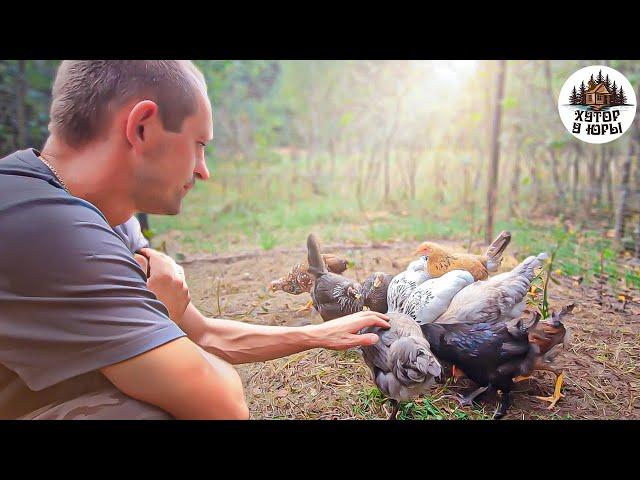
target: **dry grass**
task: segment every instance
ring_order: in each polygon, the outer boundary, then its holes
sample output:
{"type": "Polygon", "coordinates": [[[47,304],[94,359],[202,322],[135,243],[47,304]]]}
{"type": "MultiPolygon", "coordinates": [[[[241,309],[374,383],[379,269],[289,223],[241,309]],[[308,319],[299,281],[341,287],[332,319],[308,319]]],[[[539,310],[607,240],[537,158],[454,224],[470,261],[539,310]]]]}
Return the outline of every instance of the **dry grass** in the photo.
{"type": "MultiPolygon", "coordinates": [[[[601,306],[594,286],[576,285],[571,278],[559,277],[559,284],[550,285],[549,303],[555,310],[574,301],[577,305],[574,314],[564,322],[573,334],[572,346],[557,359],[565,371],[564,396],[551,411],[548,404],[533,397],[551,395],[555,378],[548,372],[534,372],[534,378],[518,384],[512,396],[512,404],[506,419],[640,419],[640,376],[637,369],[640,356],[640,305],[635,298],[627,303],[624,312],[615,311],[616,298],[611,292],[605,293],[606,300],[601,306]]],[[[316,349],[268,362],[237,366],[246,386],[246,394],[252,419],[386,419],[391,409],[372,382],[369,371],[356,350],[341,352],[316,349]]],[[[293,255],[269,251],[257,259],[249,259],[227,264],[196,262],[185,265],[193,300],[206,313],[253,323],[276,325],[299,325],[321,322],[317,312],[296,314],[295,310],[307,303],[308,295],[292,296],[279,292],[273,295],[266,290],[268,282],[285,273],[290,266],[300,260],[293,255]]],[[[455,384],[447,380],[442,384],[437,384],[429,395],[402,406],[398,419],[485,419],[491,417],[497,405],[497,398],[491,393],[475,408],[460,408],[456,402],[442,396],[465,391],[473,386],[467,381],[455,384]]],[[[381,270],[391,273],[399,271],[408,262],[406,245],[391,245],[391,248],[356,250],[345,249],[334,252],[355,260],[356,265],[345,273],[352,278],[362,278],[371,271],[381,270]]],[[[513,257],[507,257],[502,268],[510,268],[519,262],[513,257]]]]}

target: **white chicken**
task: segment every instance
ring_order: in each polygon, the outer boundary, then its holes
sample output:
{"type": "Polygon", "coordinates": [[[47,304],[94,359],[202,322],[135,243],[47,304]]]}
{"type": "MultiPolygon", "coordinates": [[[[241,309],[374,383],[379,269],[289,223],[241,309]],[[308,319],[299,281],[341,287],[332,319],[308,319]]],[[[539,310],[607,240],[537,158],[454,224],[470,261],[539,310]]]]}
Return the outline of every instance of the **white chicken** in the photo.
{"type": "Polygon", "coordinates": [[[443,314],[449,307],[453,298],[464,288],[474,282],[474,277],[468,271],[462,270],[453,270],[440,277],[427,280],[416,287],[404,303],[402,312],[410,316],[420,324],[431,323],[443,314]]]}

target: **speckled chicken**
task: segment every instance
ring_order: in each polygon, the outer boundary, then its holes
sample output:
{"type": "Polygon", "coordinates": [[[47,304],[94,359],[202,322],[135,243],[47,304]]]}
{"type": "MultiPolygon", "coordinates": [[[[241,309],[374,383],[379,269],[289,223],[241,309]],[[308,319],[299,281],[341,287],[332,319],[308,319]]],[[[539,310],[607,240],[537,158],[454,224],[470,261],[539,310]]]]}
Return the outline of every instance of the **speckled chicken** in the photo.
{"type": "Polygon", "coordinates": [[[393,312],[403,312],[405,307],[405,303],[416,287],[430,278],[425,270],[425,266],[428,258],[424,256],[419,259],[414,261],[409,264],[406,270],[394,276],[389,285],[387,293],[387,297],[388,311],[393,312]]]}
{"type": "Polygon", "coordinates": [[[432,242],[423,242],[414,253],[427,257],[426,270],[429,278],[434,278],[439,277],[448,272],[454,270],[465,270],[471,273],[475,280],[484,280],[488,278],[490,272],[497,272],[501,264],[503,252],[509,244],[511,239],[511,234],[507,231],[502,231],[489,247],[484,255],[478,255],[463,253],[455,253],[442,246],[432,242]]]}
{"type": "Polygon", "coordinates": [[[309,234],[307,241],[309,272],[313,278],[313,285],[310,292],[312,299],[313,305],[325,322],[331,320],[363,310],[363,303],[360,284],[346,277],[329,272],[322,258],[319,244],[314,234],[309,234]]]}
{"type": "MultiPolygon", "coordinates": [[[[299,295],[303,293],[309,293],[313,284],[313,276],[308,273],[308,262],[297,263],[285,276],[271,282],[269,286],[270,291],[273,292],[280,290],[293,295],[299,295]]],[[[335,255],[329,254],[322,254],[324,262],[329,272],[340,274],[344,272],[348,267],[348,261],[335,255]]],[[[310,309],[313,305],[311,299],[306,306],[297,311],[302,311],[310,309]]]]}
{"type": "Polygon", "coordinates": [[[394,276],[383,272],[376,272],[372,274],[363,282],[360,290],[364,306],[376,312],[385,313],[388,311],[387,296],[389,285],[394,276]]]}
{"type": "Polygon", "coordinates": [[[446,311],[455,295],[468,285],[474,282],[474,278],[469,272],[462,270],[453,270],[440,277],[427,280],[415,288],[404,304],[402,312],[409,315],[420,324],[432,322],[439,317],[446,311]]]}
{"type": "Polygon", "coordinates": [[[501,402],[493,418],[500,418],[506,414],[510,403],[510,392],[513,386],[513,378],[530,372],[533,368],[540,351],[539,345],[529,341],[529,333],[538,323],[540,316],[537,312],[531,320],[513,319],[506,321],[495,320],[472,323],[451,323],[447,324],[427,323],[420,326],[424,335],[429,342],[431,350],[440,361],[448,362],[460,367],[468,377],[481,387],[460,401],[462,405],[470,405],[473,399],[491,387],[501,392],[501,402]]]}
{"type": "Polygon", "coordinates": [[[393,410],[389,419],[395,419],[399,408],[399,402],[411,400],[428,391],[442,371],[440,364],[431,351],[429,343],[424,337],[417,323],[410,317],[400,313],[394,312],[388,314],[391,327],[386,330],[379,327],[370,327],[363,329],[360,333],[376,333],[381,339],[375,344],[361,348],[365,362],[372,372],[373,381],[383,394],[392,400],[393,410]]]}

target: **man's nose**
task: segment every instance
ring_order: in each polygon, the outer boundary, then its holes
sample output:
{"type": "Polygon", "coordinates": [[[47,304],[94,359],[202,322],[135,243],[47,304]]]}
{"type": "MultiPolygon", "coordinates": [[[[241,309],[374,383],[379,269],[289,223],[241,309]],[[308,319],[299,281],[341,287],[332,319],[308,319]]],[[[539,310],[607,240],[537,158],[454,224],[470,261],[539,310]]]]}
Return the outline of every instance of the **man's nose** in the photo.
{"type": "Polygon", "coordinates": [[[207,180],[210,178],[210,174],[206,165],[206,160],[202,160],[197,163],[196,168],[193,172],[202,180],[207,180]]]}

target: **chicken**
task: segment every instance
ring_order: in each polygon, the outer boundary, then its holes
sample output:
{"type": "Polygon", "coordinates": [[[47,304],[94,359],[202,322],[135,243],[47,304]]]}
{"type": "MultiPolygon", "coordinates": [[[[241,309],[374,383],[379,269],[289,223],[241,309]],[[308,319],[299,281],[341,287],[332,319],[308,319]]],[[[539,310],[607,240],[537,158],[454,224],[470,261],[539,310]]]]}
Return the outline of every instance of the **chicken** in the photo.
{"type": "Polygon", "coordinates": [[[429,343],[424,337],[419,327],[411,317],[397,312],[388,314],[391,328],[385,330],[380,327],[369,327],[362,329],[360,333],[376,333],[381,338],[378,342],[370,346],[360,347],[365,361],[372,373],[373,381],[383,394],[392,400],[393,410],[389,419],[395,419],[399,408],[399,402],[411,400],[426,392],[441,374],[442,369],[440,364],[431,351],[429,343]]]}
{"type": "Polygon", "coordinates": [[[388,311],[393,312],[403,312],[405,303],[416,287],[430,278],[426,272],[425,267],[428,258],[424,257],[410,263],[406,270],[396,275],[391,281],[388,288],[387,295],[388,311]]]}
{"type": "Polygon", "coordinates": [[[410,316],[420,324],[432,322],[446,311],[450,304],[453,298],[460,290],[474,282],[474,278],[469,272],[461,270],[454,270],[446,273],[441,277],[427,280],[415,288],[404,304],[402,312],[410,316]]]}
{"type": "Polygon", "coordinates": [[[382,272],[375,272],[368,277],[362,284],[360,291],[364,305],[371,310],[382,313],[386,313],[388,310],[387,297],[388,288],[393,276],[382,272]]]}
{"type": "MultiPolygon", "coordinates": [[[[313,284],[313,278],[308,272],[308,263],[305,262],[297,264],[284,276],[279,279],[272,281],[269,286],[270,291],[273,292],[280,290],[293,295],[299,295],[305,292],[309,293],[313,284]]],[[[322,256],[329,272],[339,274],[345,271],[348,267],[348,262],[347,260],[331,254],[323,254],[322,256]]],[[[311,299],[306,306],[297,311],[309,310],[312,305],[311,299]]]]}
{"type": "MultiPolygon", "coordinates": [[[[552,409],[562,396],[561,389],[564,378],[564,373],[553,363],[562,349],[568,348],[571,340],[570,330],[565,327],[561,320],[564,315],[571,314],[576,304],[571,304],[562,308],[560,312],[553,312],[551,318],[540,321],[536,327],[529,332],[529,341],[538,345],[540,349],[540,352],[536,359],[533,370],[545,370],[553,372],[556,376],[554,392],[550,397],[535,397],[541,400],[550,402],[548,409],[552,409]]],[[[528,377],[524,376],[513,380],[517,382],[528,377]]]]}
{"type": "Polygon", "coordinates": [[[346,277],[330,272],[322,258],[319,244],[315,236],[311,234],[307,238],[308,260],[308,271],[314,281],[310,291],[313,305],[324,321],[332,320],[362,310],[364,303],[360,292],[362,285],[346,277]]]}
{"type": "Polygon", "coordinates": [[[500,404],[494,415],[495,420],[502,417],[507,413],[510,402],[510,394],[513,384],[513,378],[524,374],[532,370],[540,351],[539,345],[529,341],[528,333],[538,324],[540,316],[537,312],[530,321],[520,319],[484,321],[473,323],[427,323],[419,326],[438,360],[450,363],[462,368],[467,376],[481,387],[460,401],[462,405],[470,405],[473,399],[491,387],[501,391],[500,404]]]}
{"type": "Polygon", "coordinates": [[[536,256],[530,256],[510,271],[495,276],[487,280],[473,283],[464,288],[454,296],[448,308],[440,317],[435,320],[436,323],[452,323],[502,321],[519,318],[522,314],[526,306],[526,295],[535,276],[535,269],[541,266],[541,262],[549,256],[543,252],[536,256]]]}
{"type": "Polygon", "coordinates": [[[456,269],[465,270],[471,273],[475,280],[484,280],[488,278],[489,272],[496,272],[502,261],[502,255],[504,251],[509,244],[511,239],[511,234],[507,231],[502,231],[489,247],[484,255],[478,255],[463,253],[454,253],[443,247],[433,242],[423,242],[414,253],[422,255],[427,257],[426,269],[430,278],[434,278],[442,276],[443,274],[456,269]]]}

